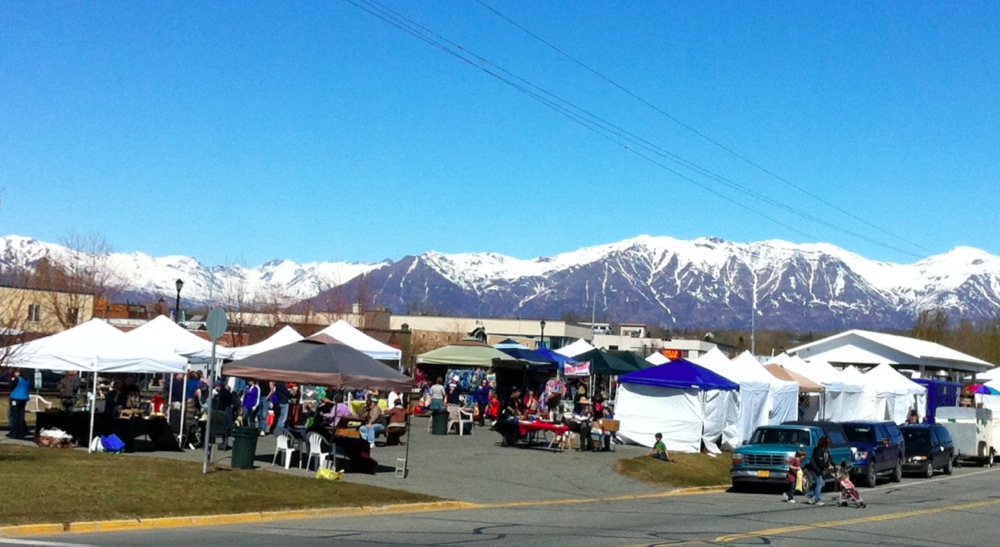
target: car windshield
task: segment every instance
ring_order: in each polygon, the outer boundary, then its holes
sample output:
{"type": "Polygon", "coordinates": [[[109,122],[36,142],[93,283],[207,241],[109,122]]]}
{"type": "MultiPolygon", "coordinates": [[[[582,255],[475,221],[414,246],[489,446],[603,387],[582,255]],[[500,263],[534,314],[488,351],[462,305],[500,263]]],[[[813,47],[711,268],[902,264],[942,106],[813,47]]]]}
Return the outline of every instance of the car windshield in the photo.
{"type": "Polygon", "coordinates": [[[779,444],[806,445],[810,445],[810,436],[808,431],[787,429],[769,428],[759,428],[755,432],[750,441],[751,444],[779,444]]]}
{"type": "Polygon", "coordinates": [[[874,429],[872,426],[860,425],[845,425],[844,429],[848,439],[853,442],[873,442],[875,439],[874,429]]]}
{"type": "Polygon", "coordinates": [[[925,429],[911,429],[913,430],[904,429],[903,434],[907,451],[916,453],[929,451],[930,443],[929,431],[925,429]]]}

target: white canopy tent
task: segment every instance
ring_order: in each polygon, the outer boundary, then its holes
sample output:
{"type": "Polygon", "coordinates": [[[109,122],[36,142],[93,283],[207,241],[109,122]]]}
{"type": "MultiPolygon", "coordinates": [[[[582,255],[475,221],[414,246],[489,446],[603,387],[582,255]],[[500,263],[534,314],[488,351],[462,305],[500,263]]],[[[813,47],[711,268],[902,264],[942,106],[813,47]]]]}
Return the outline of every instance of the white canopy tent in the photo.
{"type": "Polygon", "coordinates": [[[402,351],[377,340],[369,336],[343,320],[339,320],[320,331],[316,334],[325,334],[350,347],[378,360],[401,360],[402,351]]]}
{"type": "Polygon", "coordinates": [[[854,409],[861,404],[864,397],[864,388],[862,384],[844,379],[839,371],[834,368],[828,363],[821,361],[814,361],[806,362],[799,358],[785,355],[784,358],[773,360],[778,364],[824,386],[826,392],[819,395],[821,401],[819,413],[814,418],[831,421],[841,421],[855,419],[854,409]]]}
{"type": "Polygon", "coordinates": [[[296,342],[302,340],[303,336],[296,331],[290,326],[286,325],[281,329],[264,340],[255,344],[231,348],[234,360],[238,360],[296,342]]]}
{"type": "MultiPolygon", "coordinates": [[[[680,359],[669,364],[647,368],[621,376],[617,394],[616,418],[621,422],[620,436],[627,441],[649,447],[653,446],[655,433],[661,433],[668,450],[682,452],[699,452],[702,446],[711,453],[719,453],[718,441],[722,436],[724,424],[737,424],[738,399],[723,394],[734,395],[739,389],[739,385],[688,360],[680,359]]],[[[726,444],[725,449],[736,448],[726,444]]]]}
{"type": "Polygon", "coordinates": [[[97,373],[175,373],[185,371],[186,360],[172,353],[143,345],[107,323],[99,319],[92,319],[81,325],[53,335],[15,346],[11,351],[13,366],[21,368],[87,372],[92,372],[90,436],[88,440],[88,451],[93,437],[94,415],[96,403],[97,373]]]}
{"type": "Polygon", "coordinates": [[[554,350],[554,352],[567,357],[573,357],[595,350],[594,346],[593,346],[582,339],[578,339],[578,340],[564,347],[554,350]]]}
{"type": "Polygon", "coordinates": [[[665,364],[670,362],[670,359],[666,357],[666,356],[659,352],[654,352],[645,358],[645,361],[655,366],[665,364]]]}
{"type": "Polygon", "coordinates": [[[910,408],[915,408],[921,418],[926,414],[926,409],[917,403],[922,400],[926,406],[925,396],[927,391],[926,387],[916,383],[902,375],[887,363],[883,363],[866,372],[863,376],[870,381],[869,385],[876,386],[876,420],[888,420],[898,424],[905,423],[910,408]]]}
{"type": "Polygon", "coordinates": [[[976,378],[977,382],[982,383],[989,383],[991,382],[1000,383],[1000,367],[996,367],[985,372],[976,374],[976,378]]]}
{"type": "Polygon", "coordinates": [[[732,360],[735,370],[748,377],[767,382],[769,386],[769,395],[766,408],[767,416],[767,424],[774,425],[798,419],[798,399],[800,386],[795,382],[780,379],[771,374],[749,351],[745,351],[732,360]]]}
{"type": "Polygon", "coordinates": [[[842,381],[862,385],[862,395],[858,401],[849,408],[845,408],[843,413],[838,421],[851,420],[880,421],[886,419],[879,416],[878,395],[881,389],[876,383],[874,378],[869,378],[864,375],[854,366],[849,366],[839,372],[842,381]]]}
{"type": "MultiPolygon", "coordinates": [[[[722,439],[723,445],[738,446],[749,439],[756,427],[767,422],[767,401],[770,387],[768,383],[737,369],[733,362],[716,347],[691,362],[693,362],[739,385],[740,389],[731,393],[737,404],[737,419],[734,423],[724,424],[722,439]]],[[[724,403],[720,400],[719,404],[733,404],[727,401],[724,403]]],[[[710,412],[720,410],[709,408],[710,412]]]]}
{"type": "MultiPolygon", "coordinates": [[[[202,338],[190,332],[165,316],[161,315],[146,323],[126,333],[128,337],[150,348],[154,348],[160,351],[168,351],[187,358],[194,362],[206,362],[212,358],[212,342],[202,338]]],[[[233,354],[232,348],[217,346],[216,351],[216,359],[233,359],[233,354]]]]}

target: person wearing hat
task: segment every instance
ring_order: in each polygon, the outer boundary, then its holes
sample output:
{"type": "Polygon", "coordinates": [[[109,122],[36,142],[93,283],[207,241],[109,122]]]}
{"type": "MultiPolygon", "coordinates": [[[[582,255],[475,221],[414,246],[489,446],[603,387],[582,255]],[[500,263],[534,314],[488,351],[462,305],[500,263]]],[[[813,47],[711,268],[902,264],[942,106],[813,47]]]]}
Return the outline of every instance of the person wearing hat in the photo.
{"type": "Polygon", "coordinates": [[[593,415],[589,399],[585,396],[578,399],[579,410],[574,413],[571,419],[575,422],[579,424],[579,431],[581,443],[580,449],[583,451],[590,451],[594,450],[594,443],[591,434],[593,415]]]}
{"type": "Polygon", "coordinates": [[[799,448],[794,455],[788,459],[789,468],[786,477],[788,487],[783,495],[784,501],[791,503],[795,503],[794,497],[802,470],[801,460],[806,454],[805,449],[799,448]]]}

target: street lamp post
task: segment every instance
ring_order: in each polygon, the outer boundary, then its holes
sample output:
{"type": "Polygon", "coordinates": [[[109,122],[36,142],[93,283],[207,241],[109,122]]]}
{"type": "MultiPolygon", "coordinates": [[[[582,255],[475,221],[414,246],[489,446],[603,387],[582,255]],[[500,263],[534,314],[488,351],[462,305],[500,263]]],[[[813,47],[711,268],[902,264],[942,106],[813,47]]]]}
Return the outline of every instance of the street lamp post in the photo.
{"type": "Polygon", "coordinates": [[[180,294],[184,284],[183,280],[177,278],[175,285],[177,293],[175,307],[175,322],[179,324],[180,314],[180,294]]]}
{"type": "Polygon", "coordinates": [[[545,320],[544,319],[540,321],[540,327],[541,335],[540,340],[539,347],[547,347],[545,346],[544,337],[544,331],[546,324],[545,320]]]}

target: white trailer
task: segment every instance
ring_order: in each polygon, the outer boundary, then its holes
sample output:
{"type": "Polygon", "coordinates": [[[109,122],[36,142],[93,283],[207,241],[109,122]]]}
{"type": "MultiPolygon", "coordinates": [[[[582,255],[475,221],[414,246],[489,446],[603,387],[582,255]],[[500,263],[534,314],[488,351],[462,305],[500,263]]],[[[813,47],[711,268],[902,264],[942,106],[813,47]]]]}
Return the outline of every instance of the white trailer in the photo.
{"type": "Polygon", "coordinates": [[[944,426],[950,433],[954,442],[956,463],[975,462],[988,467],[993,465],[997,451],[1000,447],[1000,419],[995,419],[992,411],[988,409],[961,407],[939,407],[936,411],[936,422],[944,426]]]}

